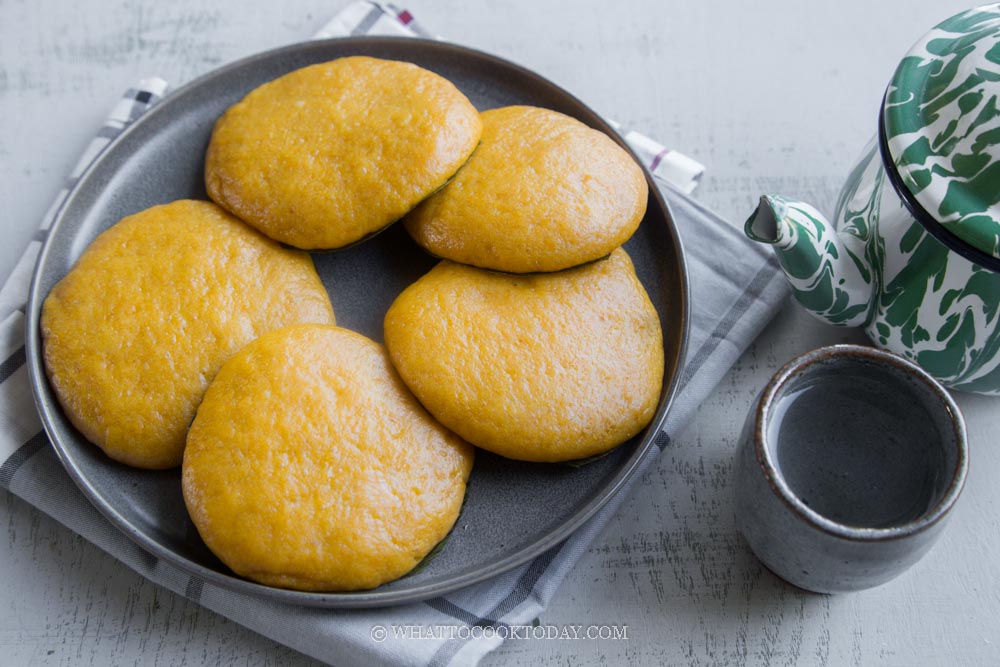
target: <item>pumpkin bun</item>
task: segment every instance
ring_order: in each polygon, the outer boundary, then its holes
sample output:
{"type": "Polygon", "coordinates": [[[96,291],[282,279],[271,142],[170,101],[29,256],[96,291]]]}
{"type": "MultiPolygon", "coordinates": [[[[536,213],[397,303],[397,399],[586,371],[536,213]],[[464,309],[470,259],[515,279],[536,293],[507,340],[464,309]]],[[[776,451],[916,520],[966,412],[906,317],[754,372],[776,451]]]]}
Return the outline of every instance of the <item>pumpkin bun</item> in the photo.
{"type": "Polygon", "coordinates": [[[487,271],[444,260],[407,289],[393,302],[384,320],[385,340],[394,366],[420,401],[440,422],[474,445],[512,459],[548,462],[573,460],[600,454],[628,440],[649,423],[655,414],[663,378],[664,356],[660,321],[624,250],[617,249],[607,259],[562,272],[518,276],[487,271]]]}
{"type": "Polygon", "coordinates": [[[640,223],[646,210],[648,191],[643,171],[627,152],[606,135],[570,117],[550,110],[526,106],[513,106],[482,112],[483,130],[481,145],[452,181],[417,207],[405,220],[406,228],[415,241],[435,256],[484,268],[517,273],[561,270],[604,257],[628,240],[640,223]]]}
{"type": "Polygon", "coordinates": [[[410,63],[355,56],[305,67],[262,85],[226,111],[216,123],[206,155],[205,178],[209,197],[273,239],[304,249],[333,249],[352,244],[396,221],[449,179],[474,151],[481,135],[481,121],[475,108],[453,84],[442,77],[410,63]]]}
{"type": "Polygon", "coordinates": [[[310,258],[305,252],[283,248],[210,202],[182,200],[143,211],[125,218],[99,235],[45,299],[40,317],[45,368],[63,410],[75,427],[114,459],[136,467],[159,469],[180,465],[188,426],[208,385],[224,362],[251,340],[272,329],[299,322],[335,323],[331,303],[310,258]]]}
{"type": "Polygon", "coordinates": [[[408,573],[448,534],[459,514],[473,460],[473,449],[438,423],[420,405],[395,373],[382,346],[359,334],[333,326],[299,325],[266,334],[243,349],[225,364],[209,388],[190,429],[182,471],[183,494],[191,518],[208,547],[236,573],[263,584],[305,591],[346,591],[372,588],[408,573]]]}

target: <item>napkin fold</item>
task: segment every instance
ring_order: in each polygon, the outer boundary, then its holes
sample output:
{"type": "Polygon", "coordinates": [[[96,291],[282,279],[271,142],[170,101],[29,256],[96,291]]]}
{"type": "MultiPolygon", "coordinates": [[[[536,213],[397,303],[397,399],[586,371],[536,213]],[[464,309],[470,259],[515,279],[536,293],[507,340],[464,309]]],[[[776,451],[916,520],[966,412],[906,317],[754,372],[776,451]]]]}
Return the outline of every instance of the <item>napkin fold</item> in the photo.
{"type": "MultiPolygon", "coordinates": [[[[79,177],[116,135],[165,94],[167,85],[162,79],[147,79],[125,94],[85,152],[8,280],[0,290],[0,484],[152,581],[279,642],[330,664],[403,665],[473,665],[508,637],[523,635],[545,608],[560,583],[612,517],[643,473],[681,430],[738,357],[781,306],[788,291],[770,252],[744,238],[740,231],[686,195],[695,185],[704,167],[638,133],[619,130],[648,166],[672,211],[686,252],[693,305],[688,354],[679,390],[662,432],[626,487],[565,542],[528,563],[480,584],[425,602],[382,609],[342,611],[299,607],[232,592],[187,574],[141,549],[111,524],[85,499],[61,466],[41,426],[32,397],[25,364],[25,305],[33,267],[48,229],[79,177]]],[[[406,11],[387,4],[354,1],[325,26],[316,37],[362,34],[391,34],[433,37],[406,11]]]]}

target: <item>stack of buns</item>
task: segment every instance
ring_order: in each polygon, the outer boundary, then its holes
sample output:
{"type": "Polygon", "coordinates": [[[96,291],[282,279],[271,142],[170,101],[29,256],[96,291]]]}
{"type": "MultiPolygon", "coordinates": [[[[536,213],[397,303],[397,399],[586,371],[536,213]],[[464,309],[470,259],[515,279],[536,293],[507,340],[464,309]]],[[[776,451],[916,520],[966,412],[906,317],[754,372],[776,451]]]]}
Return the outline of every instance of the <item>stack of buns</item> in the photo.
{"type": "Polygon", "coordinates": [[[176,201],[129,216],[100,234],[44,302],[41,322],[46,370],[65,413],[83,435],[120,463],[146,468],[181,467],[185,504],[204,542],[235,573],[266,585],[313,591],[369,589],[409,573],[446,536],[459,516],[476,447],[525,461],[569,461],[602,454],[640,432],[654,417],[661,390],[664,356],[659,318],[622,246],[644,216],[648,192],[643,170],[609,137],[557,112],[523,105],[479,112],[451,82],[414,64],[357,56],[309,66],[258,87],[218,118],[205,159],[205,183],[212,202],[176,201]],[[384,316],[385,346],[336,325],[332,304],[306,250],[336,250],[362,241],[400,219],[415,242],[443,261],[401,293],[384,316]]]}

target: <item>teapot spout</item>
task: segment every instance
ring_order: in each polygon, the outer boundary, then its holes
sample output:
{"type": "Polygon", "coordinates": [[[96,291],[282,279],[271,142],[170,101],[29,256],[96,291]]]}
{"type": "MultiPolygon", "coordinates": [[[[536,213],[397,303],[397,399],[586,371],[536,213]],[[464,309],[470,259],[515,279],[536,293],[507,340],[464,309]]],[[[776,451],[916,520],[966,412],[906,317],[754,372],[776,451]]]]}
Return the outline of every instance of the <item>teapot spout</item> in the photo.
{"type": "Polygon", "coordinates": [[[753,240],[772,245],[780,265],[790,283],[794,296],[813,315],[834,325],[848,327],[866,325],[873,311],[874,275],[865,258],[863,240],[849,234],[838,235],[831,224],[813,207],[805,203],[791,201],[779,196],[768,195],[761,197],[758,207],[746,222],[744,232],[753,240]]]}

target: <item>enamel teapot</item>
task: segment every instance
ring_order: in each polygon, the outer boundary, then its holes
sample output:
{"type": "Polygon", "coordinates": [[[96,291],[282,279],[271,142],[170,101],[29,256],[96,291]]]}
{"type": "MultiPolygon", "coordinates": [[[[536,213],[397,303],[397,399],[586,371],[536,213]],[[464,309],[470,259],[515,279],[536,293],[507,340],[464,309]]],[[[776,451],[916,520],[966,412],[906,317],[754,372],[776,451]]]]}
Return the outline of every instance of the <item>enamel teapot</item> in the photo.
{"type": "Polygon", "coordinates": [[[896,69],[883,99],[877,135],[864,150],[839,196],[833,225],[810,205],[777,196],[764,196],[744,230],[751,239],[771,244],[799,302],[817,317],[838,326],[863,326],[874,343],[913,360],[948,386],[959,390],[1000,395],[1000,3],[974,8],[943,21],[917,42],[896,69]]]}

